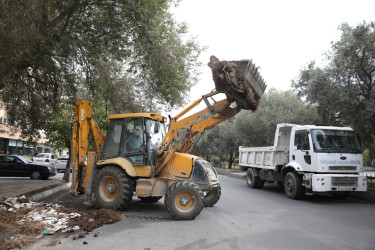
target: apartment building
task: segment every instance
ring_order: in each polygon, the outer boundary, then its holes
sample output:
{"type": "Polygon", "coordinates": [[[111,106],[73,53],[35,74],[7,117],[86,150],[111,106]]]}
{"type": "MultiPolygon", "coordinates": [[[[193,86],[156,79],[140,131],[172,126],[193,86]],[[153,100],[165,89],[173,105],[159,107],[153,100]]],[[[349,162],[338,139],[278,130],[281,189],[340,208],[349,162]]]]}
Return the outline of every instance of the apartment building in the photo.
{"type": "Polygon", "coordinates": [[[42,133],[41,135],[41,139],[38,139],[34,144],[27,143],[27,139],[23,138],[20,129],[14,126],[10,125],[8,117],[4,103],[0,101],[0,153],[3,154],[9,153],[10,154],[17,154],[21,150],[24,155],[32,156],[36,153],[44,153],[55,152],[54,148],[48,145],[48,141],[42,133]]]}

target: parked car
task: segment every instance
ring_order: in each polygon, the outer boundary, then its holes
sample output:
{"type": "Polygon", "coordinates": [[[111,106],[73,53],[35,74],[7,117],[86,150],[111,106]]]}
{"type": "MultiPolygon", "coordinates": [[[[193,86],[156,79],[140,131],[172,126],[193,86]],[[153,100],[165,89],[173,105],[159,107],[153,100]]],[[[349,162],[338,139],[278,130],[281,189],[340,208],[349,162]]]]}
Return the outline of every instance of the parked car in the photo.
{"type": "Polygon", "coordinates": [[[66,170],[64,169],[66,169],[69,157],[69,155],[66,155],[59,157],[56,162],[55,165],[55,166],[58,172],[60,171],[62,172],[66,170]]]}
{"type": "Polygon", "coordinates": [[[0,176],[19,177],[29,177],[32,179],[47,179],[52,176],[55,176],[57,172],[54,166],[50,165],[40,164],[35,163],[23,156],[13,155],[0,155],[0,176]]]}
{"type": "Polygon", "coordinates": [[[56,162],[58,158],[55,154],[49,153],[38,153],[37,155],[32,158],[32,161],[36,163],[48,165],[55,165],[56,162]]]}

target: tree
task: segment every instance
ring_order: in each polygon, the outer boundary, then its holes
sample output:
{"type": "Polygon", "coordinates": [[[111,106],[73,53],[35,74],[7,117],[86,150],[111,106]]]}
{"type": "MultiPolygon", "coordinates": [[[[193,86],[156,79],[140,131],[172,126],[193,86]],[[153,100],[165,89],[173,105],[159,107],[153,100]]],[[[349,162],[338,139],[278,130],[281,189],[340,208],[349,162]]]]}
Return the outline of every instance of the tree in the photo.
{"type": "Polygon", "coordinates": [[[218,125],[204,134],[197,144],[198,148],[194,148],[194,153],[199,154],[200,149],[205,148],[206,152],[212,155],[223,156],[227,159],[229,163],[228,167],[230,168],[234,160],[238,155],[238,150],[239,146],[266,146],[273,145],[275,133],[276,125],[280,123],[311,124],[319,123],[320,119],[317,113],[316,108],[307,106],[306,103],[301,100],[291,91],[280,92],[274,89],[269,89],[263,96],[258,109],[255,113],[247,111],[242,111],[234,117],[218,125]],[[207,139],[210,135],[212,138],[207,139]],[[203,147],[201,143],[203,140],[203,147]]]}
{"type": "Polygon", "coordinates": [[[337,42],[333,44],[327,58],[329,64],[323,68],[316,67],[314,63],[310,63],[307,68],[301,71],[299,77],[292,85],[296,89],[299,96],[306,98],[309,104],[316,106],[319,113],[323,118],[325,122],[334,125],[347,125],[351,126],[360,134],[364,148],[370,147],[373,159],[375,156],[375,150],[374,146],[375,134],[374,128],[375,122],[375,22],[368,23],[364,22],[354,28],[344,23],[339,27],[342,32],[341,39],[337,42]]]}
{"type": "MultiPolygon", "coordinates": [[[[17,1],[1,1],[0,6],[0,98],[6,103],[10,120],[20,125],[24,133],[36,134],[39,129],[51,128],[50,120],[56,119],[55,114],[60,115],[62,103],[73,105],[79,97],[97,101],[106,112],[128,111],[133,112],[153,108],[155,103],[169,107],[182,104],[186,94],[195,81],[197,62],[201,49],[193,39],[183,41],[182,37],[187,31],[185,24],[177,24],[168,10],[173,0],[130,1],[110,0],[74,0],[60,1],[38,0],[21,0],[17,1]]],[[[57,133],[61,133],[58,124],[55,128],[57,133]]]]}
{"type": "Polygon", "coordinates": [[[234,127],[233,122],[233,118],[225,121],[208,130],[204,135],[199,138],[198,143],[194,146],[192,154],[200,155],[210,161],[211,157],[209,156],[216,156],[220,160],[228,160],[228,168],[231,169],[234,160],[238,155],[238,138],[236,135],[237,132],[234,127]]]}
{"type": "Polygon", "coordinates": [[[313,107],[309,107],[291,91],[286,91],[282,92],[271,88],[262,98],[260,106],[256,113],[242,112],[236,117],[234,122],[236,130],[239,133],[237,135],[240,139],[240,144],[244,146],[268,146],[273,145],[275,134],[276,125],[281,123],[304,124],[314,124],[319,123],[320,119],[315,108],[313,107]]]}

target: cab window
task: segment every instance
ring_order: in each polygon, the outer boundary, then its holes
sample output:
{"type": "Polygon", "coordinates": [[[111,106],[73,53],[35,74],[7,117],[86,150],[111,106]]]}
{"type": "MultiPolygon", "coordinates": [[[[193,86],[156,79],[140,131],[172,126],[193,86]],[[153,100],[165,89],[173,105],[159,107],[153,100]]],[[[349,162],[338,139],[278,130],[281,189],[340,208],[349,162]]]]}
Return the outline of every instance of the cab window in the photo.
{"type": "Polygon", "coordinates": [[[126,119],[125,125],[125,129],[124,142],[122,145],[122,155],[123,155],[130,160],[135,164],[144,164],[144,154],[146,153],[145,142],[145,138],[143,122],[143,118],[132,118],[130,119],[126,119]]]}
{"type": "Polygon", "coordinates": [[[297,148],[297,150],[310,150],[310,147],[308,134],[309,134],[307,130],[302,130],[300,131],[296,131],[295,133],[295,137],[294,144],[297,148]]]}
{"type": "Polygon", "coordinates": [[[106,144],[103,154],[103,158],[110,158],[117,157],[119,154],[120,145],[122,129],[122,120],[111,120],[108,132],[107,131],[106,144]]]}

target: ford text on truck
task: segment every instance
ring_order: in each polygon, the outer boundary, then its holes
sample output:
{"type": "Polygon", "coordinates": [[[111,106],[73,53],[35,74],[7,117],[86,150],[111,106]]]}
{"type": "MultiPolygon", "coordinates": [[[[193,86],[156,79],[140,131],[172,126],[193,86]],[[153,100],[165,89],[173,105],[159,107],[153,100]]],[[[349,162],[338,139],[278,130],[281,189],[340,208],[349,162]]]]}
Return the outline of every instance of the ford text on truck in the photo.
{"type": "Polygon", "coordinates": [[[276,182],[285,189],[285,193],[289,198],[296,199],[300,198],[306,193],[310,194],[322,192],[328,192],[340,197],[345,197],[349,192],[360,191],[367,191],[367,184],[366,177],[361,174],[363,169],[363,157],[360,146],[360,140],[351,127],[338,127],[319,125],[310,125],[278,124],[276,130],[274,142],[274,146],[262,147],[253,147],[239,146],[239,164],[243,169],[247,169],[246,177],[247,183],[250,188],[262,188],[265,182],[276,182]]]}

